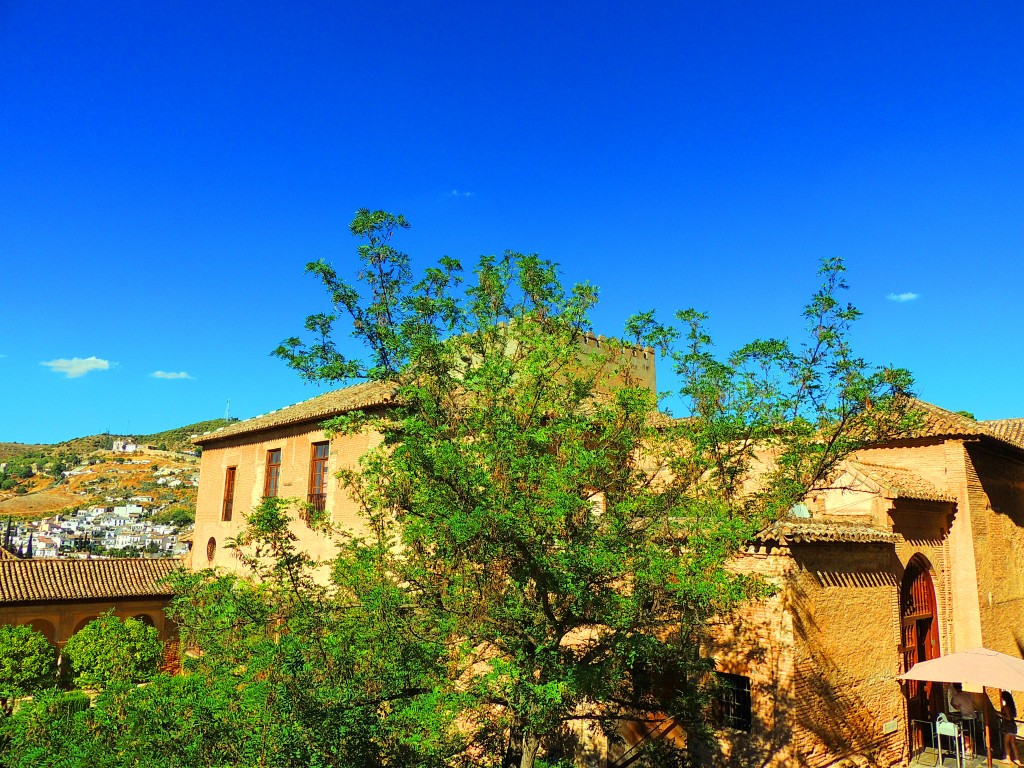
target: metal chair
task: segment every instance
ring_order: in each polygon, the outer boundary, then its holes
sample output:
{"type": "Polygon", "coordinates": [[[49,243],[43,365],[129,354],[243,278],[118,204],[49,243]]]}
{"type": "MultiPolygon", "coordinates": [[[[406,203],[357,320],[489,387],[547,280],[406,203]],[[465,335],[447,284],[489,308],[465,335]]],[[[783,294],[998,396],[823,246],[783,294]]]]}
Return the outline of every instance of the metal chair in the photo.
{"type": "Polygon", "coordinates": [[[942,750],[942,738],[945,736],[953,739],[956,759],[956,764],[959,768],[963,768],[965,751],[962,728],[957,724],[948,720],[944,713],[940,713],[936,720],[936,729],[938,752],[938,763],[941,767],[943,763],[942,750]]]}
{"type": "Polygon", "coordinates": [[[937,748],[937,738],[935,732],[935,723],[930,720],[910,720],[910,727],[912,735],[911,750],[912,763],[923,766],[939,766],[937,748]],[[925,762],[926,758],[933,762],[925,762]]]}

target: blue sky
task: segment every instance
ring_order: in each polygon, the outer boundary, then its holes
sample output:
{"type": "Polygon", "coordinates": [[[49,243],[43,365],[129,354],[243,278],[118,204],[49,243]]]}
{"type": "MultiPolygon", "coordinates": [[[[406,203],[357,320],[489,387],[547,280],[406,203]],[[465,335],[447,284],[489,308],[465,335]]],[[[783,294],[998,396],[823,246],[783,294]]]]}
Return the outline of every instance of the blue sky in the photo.
{"type": "Polygon", "coordinates": [[[570,281],[588,279],[602,289],[596,330],[613,334],[632,310],[702,308],[723,349],[761,335],[798,335],[800,307],[814,288],[818,260],[841,255],[849,266],[850,299],[866,313],[856,330],[856,346],[868,360],[910,367],[925,400],[987,418],[1024,416],[1021,290],[1024,263],[1024,4],[1006,3],[360,3],[152,3],[7,0],[0,4],[0,441],[49,442],[102,431],[147,433],[225,414],[247,417],[318,394],[267,353],[324,302],[303,269],[308,260],[325,257],[343,271],[353,264],[355,244],[345,226],[360,206],[403,212],[414,226],[400,244],[422,265],[446,254],[467,260],[512,248],[560,261],[570,281]]]}

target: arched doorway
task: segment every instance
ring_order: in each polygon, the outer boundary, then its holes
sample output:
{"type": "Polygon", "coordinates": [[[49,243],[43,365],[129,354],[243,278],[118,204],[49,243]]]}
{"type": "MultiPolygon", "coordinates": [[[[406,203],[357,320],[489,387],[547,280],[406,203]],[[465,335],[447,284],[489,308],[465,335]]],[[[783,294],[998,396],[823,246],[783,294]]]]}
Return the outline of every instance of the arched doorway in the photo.
{"type": "Polygon", "coordinates": [[[28,622],[28,626],[45,636],[48,641],[53,645],[57,645],[57,633],[55,625],[51,622],[45,619],[37,618],[28,622]]]}
{"type": "Polygon", "coordinates": [[[94,615],[92,616],[88,616],[79,621],[77,625],[76,625],[72,634],[73,635],[80,631],[88,624],[98,618],[98,617],[94,615]]]}
{"type": "MultiPolygon", "coordinates": [[[[930,563],[919,553],[913,557],[908,564],[903,576],[900,593],[900,609],[903,664],[903,671],[907,671],[918,662],[940,657],[937,604],[930,563]]],[[[942,709],[942,686],[931,682],[907,681],[905,691],[907,698],[908,723],[912,737],[912,751],[927,745],[921,739],[930,739],[930,729],[914,727],[914,723],[932,722],[942,709]]]]}

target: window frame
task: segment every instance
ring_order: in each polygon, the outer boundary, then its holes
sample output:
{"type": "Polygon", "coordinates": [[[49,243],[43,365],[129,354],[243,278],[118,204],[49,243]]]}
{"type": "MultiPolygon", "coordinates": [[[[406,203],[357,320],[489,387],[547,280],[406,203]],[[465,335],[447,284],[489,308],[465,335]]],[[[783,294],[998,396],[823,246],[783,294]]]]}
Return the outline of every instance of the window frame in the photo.
{"type": "Polygon", "coordinates": [[[715,675],[719,684],[716,700],[717,717],[720,728],[746,733],[751,733],[753,721],[752,693],[750,677],[737,674],[716,671],[715,675]]]}
{"type": "Polygon", "coordinates": [[[266,453],[266,458],[263,493],[263,498],[272,498],[277,497],[280,486],[280,481],[283,453],[281,448],[268,449],[266,453]],[[276,453],[276,462],[271,460],[276,453]]]}
{"type": "Polygon", "coordinates": [[[233,504],[236,485],[237,470],[237,466],[230,466],[226,468],[222,504],[222,521],[231,521],[233,513],[233,504]]]}
{"type": "Polygon", "coordinates": [[[330,441],[311,442],[310,453],[310,468],[307,500],[317,512],[322,512],[326,505],[326,496],[328,469],[328,463],[330,456],[330,441]],[[324,450],[323,456],[317,455],[320,449],[324,450]]]}

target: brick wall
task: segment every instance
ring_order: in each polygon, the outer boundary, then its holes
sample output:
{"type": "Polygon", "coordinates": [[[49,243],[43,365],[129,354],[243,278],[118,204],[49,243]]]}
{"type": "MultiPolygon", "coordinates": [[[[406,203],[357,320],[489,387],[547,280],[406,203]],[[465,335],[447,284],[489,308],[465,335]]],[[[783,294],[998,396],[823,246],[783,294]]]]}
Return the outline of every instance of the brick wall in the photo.
{"type": "Polygon", "coordinates": [[[753,720],[750,734],[725,729],[719,732],[719,754],[709,757],[711,764],[735,766],[762,765],[766,755],[773,755],[785,766],[789,753],[790,741],[785,720],[792,675],[794,637],[791,616],[787,610],[789,595],[786,585],[794,564],[785,549],[761,547],[740,556],[733,565],[735,572],[761,576],[776,588],[776,593],[769,598],[744,604],[734,613],[711,623],[703,652],[716,660],[717,671],[749,677],[750,681],[753,720]]]}
{"type": "Polygon", "coordinates": [[[1024,464],[1015,453],[982,444],[967,445],[968,468],[968,493],[973,512],[972,517],[978,578],[978,594],[983,646],[1019,657],[1024,649],[1024,555],[1024,480],[1024,464]]]}
{"type": "Polygon", "coordinates": [[[891,546],[816,544],[795,546],[792,550],[795,566],[790,583],[789,605],[794,625],[792,705],[788,718],[794,742],[795,765],[826,766],[842,757],[859,757],[874,765],[894,765],[903,761],[905,750],[905,706],[901,689],[894,679],[899,670],[899,645],[898,594],[903,567],[891,546]],[[895,720],[899,723],[895,733],[883,734],[883,724],[895,720]]]}

